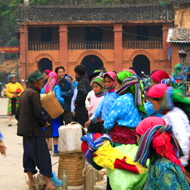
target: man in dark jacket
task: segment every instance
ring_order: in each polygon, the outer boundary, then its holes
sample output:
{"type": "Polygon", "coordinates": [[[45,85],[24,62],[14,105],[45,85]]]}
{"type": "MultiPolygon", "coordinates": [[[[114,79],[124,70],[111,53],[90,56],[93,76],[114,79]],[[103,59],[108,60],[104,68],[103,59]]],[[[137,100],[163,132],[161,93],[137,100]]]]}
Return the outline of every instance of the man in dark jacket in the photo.
{"type": "Polygon", "coordinates": [[[84,127],[85,122],[88,120],[88,113],[86,109],[85,104],[86,97],[88,93],[91,89],[88,76],[84,74],[86,73],[86,71],[85,66],[81,65],[77,65],[74,70],[76,75],[76,79],[78,82],[78,87],[77,85],[78,91],[77,96],[75,102],[75,120],[81,124],[84,127]]]}
{"type": "Polygon", "coordinates": [[[34,71],[29,75],[28,79],[30,86],[21,94],[20,98],[18,111],[16,115],[16,119],[18,120],[18,126],[17,135],[23,136],[23,146],[24,150],[23,161],[24,172],[28,174],[30,190],[35,189],[34,186],[33,174],[37,173],[36,169],[36,165],[40,171],[40,173],[44,175],[46,180],[46,188],[55,189],[51,181],[52,173],[51,160],[47,145],[45,139],[44,132],[42,128],[43,127],[48,125],[44,119],[42,112],[42,108],[40,100],[40,92],[43,86],[44,77],[40,71],[34,71]]]}
{"type": "Polygon", "coordinates": [[[60,86],[61,90],[61,95],[64,99],[64,103],[63,107],[64,111],[63,117],[62,117],[65,123],[66,124],[70,123],[72,120],[71,106],[71,102],[74,91],[74,90],[73,86],[71,82],[65,78],[65,70],[63,66],[62,66],[55,68],[55,72],[57,73],[59,81],[58,84],[60,86]]]}

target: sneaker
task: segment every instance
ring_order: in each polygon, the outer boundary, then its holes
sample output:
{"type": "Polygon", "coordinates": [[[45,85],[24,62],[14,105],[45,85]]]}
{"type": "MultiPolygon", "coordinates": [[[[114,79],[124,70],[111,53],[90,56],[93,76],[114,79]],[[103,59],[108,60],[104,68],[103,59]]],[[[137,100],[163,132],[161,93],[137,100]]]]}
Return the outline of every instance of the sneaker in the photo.
{"type": "Polygon", "coordinates": [[[8,124],[8,127],[11,127],[12,125],[13,124],[8,124]]]}

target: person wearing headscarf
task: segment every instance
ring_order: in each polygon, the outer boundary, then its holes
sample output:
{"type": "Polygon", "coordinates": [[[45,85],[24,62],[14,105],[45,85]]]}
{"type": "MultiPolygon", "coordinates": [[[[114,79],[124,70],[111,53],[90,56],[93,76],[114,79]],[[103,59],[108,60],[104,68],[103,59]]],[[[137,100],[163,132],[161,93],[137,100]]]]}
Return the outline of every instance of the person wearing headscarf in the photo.
{"type": "MultiPolygon", "coordinates": [[[[88,114],[90,118],[91,117],[99,104],[100,104],[104,97],[105,91],[105,89],[103,85],[103,78],[99,76],[96,77],[91,80],[91,85],[94,92],[94,95],[91,96],[90,101],[90,105],[88,110],[88,114]]],[[[104,132],[103,123],[101,119],[102,118],[98,118],[96,124],[91,123],[91,124],[88,128],[88,132],[97,133],[102,133],[104,132]]]]}
{"type": "MultiPolygon", "coordinates": [[[[165,71],[159,70],[155,70],[157,71],[152,72],[150,79],[151,83],[151,87],[152,86],[156,84],[163,83],[169,86],[171,86],[171,83],[172,81],[169,76],[165,71]]],[[[145,104],[145,111],[146,109],[147,116],[151,116],[154,115],[158,117],[161,117],[161,115],[155,112],[157,111],[152,107],[154,106],[150,103],[151,102],[147,100],[145,104]]]]}
{"type": "Polygon", "coordinates": [[[0,131],[0,152],[2,155],[6,155],[6,147],[3,141],[3,136],[0,131]]]}
{"type": "Polygon", "coordinates": [[[183,172],[185,171],[179,159],[182,154],[183,154],[179,144],[174,135],[172,131],[172,125],[167,125],[163,118],[155,117],[148,117],[141,121],[138,125],[136,129],[137,135],[138,133],[139,148],[136,156],[135,161],[139,162],[141,165],[146,166],[146,162],[149,157],[150,159],[150,165],[148,169],[148,173],[145,185],[143,189],[146,190],[163,190],[161,189],[170,190],[189,190],[190,188],[183,172]]]}
{"type": "Polygon", "coordinates": [[[7,85],[6,90],[6,94],[8,97],[8,109],[9,121],[8,126],[11,127],[12,125],[12,116],[15,115],[18,108],[19,102],[19,98],[21,94],[24,90],[22,86],[19,82],[16,82],[17,78],[16,79],[16,74],[12,74],[8,77],[11,78],[8,80],[10,80],[8,84],[7,85]]]}
{"type": "Polygon", "coordinates": [[[138,124],[141,120],[142,117],[146,115],[146,113],[144,107],[142,93],[142,89],[140,88],[139,79],[130,72],[128,71],[122,71],[117,74],[116,80],[117,92],[119,96],[115,101],[111,107],[109,114],[104,122],[104,127],[106,131],[109,131],[113,141],[115,145],[126,144],[135,144],[136,142],[136,134],[135,129],[138,124]]]}
{"type": "Polygon", "coordinates": [[[172,125],[172,129],[174,134],[178,141],[183,151],[184,156],[180,158],[180,159],[184,166],[188,166],[189,154],[189,150],[190,126],[189,122],[190,114],[190,100],[184,96],[183,96],[182,92],[178,89],[174,89],[164,84],[158,84],[153,86],[149,89],[149,90],[147,94],[148,98],[153,105],[155,110],[162,115],[167,124],[172,125]]]}
{"type": "Polygon", "coordinates": [[[182,73],[183,68],[181,64],[179,63],[174,66],[172,75],[172,79],[175,83],[177,86],[181,80],[183,80],[184,77],[182,73]]]}
{"type": "Polygon", "coordinates": [[[165,73],[167,72],[160,70],[156,70],[158,71],[153,72],[151,76],[151,84],[154,85],[160,83],[162,83],[160,82],[164,79],[169,79],[170,78],[168,74],[169,73],[165,73]]]}
{"type": "Polygon", "coordinates": [[[50,154],[46,143],[44,134],[43,127],[48,125],[43,116],[42,111],[42,107],[40,99],[40,92],[43,86],[43,82],[44,78],[43,74],[38,70],[29,74],[28,79],[30,85],[27,87],[25,91],[21,94],[19,108],[16,117],[18,121],[17,135],[23,137],[23,147],[24,151],[23,156],[23,162],[24,172],[27,173],[29,182],[29,190],[35,190],[35,183],[33,177],[33,175],[37,173],[36,166],[38,167],[40,173],[45,176],[46,184],[46,189],[56,190],[56,187],[52,184],[51,180],[52,174],[52,170],[50,154]]]}
{"type": "Polygon", "coordinates": [[[43,71],[44,79],[44,86],[46,84],[48,80],[48,76],[51,71],[52,70],[47,70],[49,69],[43,71]]]}
{"type": "MultiPolygon", "coordinates": [[[[63,105],[64,103],[64,99],[65,98],[61,97],[61,89],[59,85],[58,84],[58,77],[56,73],[54,72],[50,72],[48,76],[48,80],[45,86],[42,88],[41,93],[42,94],[50,92],[52,90],[54,91],[57,98],[60,104],[63,105]]],[[[54,154],[55,156],[58,155],[59,151],[58,153],[58,139],[59,135],[58,130],[61,124],[60,117],[59,117],[55,119],[52,119],[52,133],[54,149],[54,154]]]]}
{"type": "Polygon", "coordinates": [[[108,115],[110,110],[111,106],[118,97],[117,93],[116,92],[115,85],[115,81],[116,73],[114,72],[106,72],[103,77],[103,81],[104,87],[106,90],[103,100],[100,103],[95,110],[93,114],[90,118],[85,124],[85,127],[89,128],[87,127],[92,123],[90,122],[96,123],[98,118],[101,118],[102,121],[104,121],[108,115]]]}

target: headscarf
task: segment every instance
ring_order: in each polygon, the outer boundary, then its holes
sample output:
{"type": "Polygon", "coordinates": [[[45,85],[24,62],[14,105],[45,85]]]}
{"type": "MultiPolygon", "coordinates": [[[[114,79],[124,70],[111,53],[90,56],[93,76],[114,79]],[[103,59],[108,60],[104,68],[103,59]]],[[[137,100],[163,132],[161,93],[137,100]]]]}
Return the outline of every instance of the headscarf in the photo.
{"type": "Polygon", "coordinates": [[[51,71],[51,70],[46,69],[48,70],[44,70],[44,71],[48,76],[51,71]]]}
{"type": "Polygon", "coordinates": [[[93,78],[91,82],[91,86],[93,86],[94,82],[95,83],[102,87],[102,91],[96,94],[94,94],[98,97],[100,97],[104,95],[105,91],[103,84],[103,78],[99,76],[98,76],[94,78],[93,78]]]}
{"type": "Polygon", "coordinates": [[[107,72],[103,75],[103,79],[104,81],[106,76],[110,77],[113,81],[108,88],[106,85],[105,88],[106,88],[108,92],[110,92],[114,90],[115,90],[115,81],[116,73],[111,71],[112,72],[107,72]]]}
{"type": "Polygon", "coordinates": [[[163,97],[165,92],[166,92],[167,88],[168,88],[166,84],[157,84],[155,85],[150,87],[147,93],[147,96],[153,98],[159,98],[163,97]]]}
{"type": "Polygon", "coordinates": [[[38,81],[44,78],[43,74],[38,70],[34,71],[33,72],[29,74],[28,79],[28,81],[31,85],[34,81],[38,81]]]}
{"type": "Polygon", "coordinates": [[[45,91],[45,93],[47,93],[52,90],[54,86],[58,83],[58,77],[56,73],[54,72],[50,72],[48,76],[48,80],[45,86],[44,85],[45,91]]]}
{"type": "Polygon", "coordinates": [[[144,166],[146,166],[146,162],[149,154],[149,150],[151,146],[152,147],[156,150],[157,154],[168,159],[172,162],[181,167],[182,171],[185,171],[179,159],[183,154],[183,153],[178,143],[178,142],[173,134],[172,130],[172,126],[166,124],[163,118],[153,117],[148,117],[141,121],[136,128],[136,132],[140,135],[141,135],[139,146],[139,148],[136,156],[135,161],[137,161],[144,166]]]}
{"type": "Polygon", "coordinates": [[[16,83],[16,81],[14,82],[12,80],[13,77],[16,77],[16,74],[12,73],[14,74],[10,74],[9,76],[9,80],[11,83],[16,83]]]}
{"type": "Polygon", "coordinates": [[[190,116],[190,99],[186,98],[182,93],[182,91],[178,89],[174,89],[171,87],[167,87],[167,85],[163,84],[157,84],[153,86],[148,90],[147,96],[149,97],[156,98],[163,98],[160,112],[163,111],[174,108],[173,107],[173,104],[178,103],[182,105],[182,106],[185,110],[188,115],[189,118],[190,116]]]}
{"type": "Polygon", "coordinates": [[[163,80],[161,79],[169,79],[170,78],[168,74],[164,71],[160,70],[158,70],[154,72],[151,76],[151,77],[153,80],[154,81],[158,83],[159,83],[163,80]]]}
{"type": "Polygon", "coordinates": [[[128,71],[132,73],[133,75],[137,75],[135,71],[132,69],[123,69],[123,71],[128,71]]]}
{"type": "Polygon", "coordinates": [[[175,65],[173,69],[173,73],[174,77],[178,77],[182,69],[182,65],[179,63],[175,65]]]}
{"type": "Polygon", "coordinates": [[[117,78],[122,82],[118,90],[117,89],[117,94],[120,95],[126,94],[127,92],[131,92],[135,98],[135,105],[138,107],[139,111],[143,112],[145,115],[146,113],[143,103],[143,91],[140,86],[140,83],[138,77],[134,76],[133,75],[130,71],[122,71],[117,74],[117,78]]]}

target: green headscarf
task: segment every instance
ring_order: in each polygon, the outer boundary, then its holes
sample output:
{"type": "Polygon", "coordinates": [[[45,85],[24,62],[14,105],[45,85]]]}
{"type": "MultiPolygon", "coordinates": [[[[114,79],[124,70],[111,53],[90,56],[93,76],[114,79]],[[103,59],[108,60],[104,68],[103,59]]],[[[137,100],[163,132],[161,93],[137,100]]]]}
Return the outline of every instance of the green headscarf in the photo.
{"type": "Polygon", "coordinates": [[[31,73],[30,74],[28,77],[28,81],[31,85],[34,81],[38,81],[44,78],[43,74],[38,70],[34,71],[31,73]]]}
{"type": "Polygon", "coordinates": [[[140,112],[141,112],[146,115],[146,113],[143,102],[143,90],[141,85],[137,76],[135,76],[129,71],[122,71],[117,74],[117,78],[122,82],[118,90],[117,89],[117,94],[120,95],[126,94],[127,92],[131,92],[133,95],[135,99],[135,104],[140,112]]]}
{"type": "Polygon", "coordinates": [[[96,83],[100,86],[103,87],[103,78],[99,76],[95,77],[93,80],[92,78],[91,85],[91,86],[95,83],[96,83]]]}
{"type": "Polygon", "coordinates": [[[180,73],[182,69],[182,65],[179,63],[175,65],[173,69],[173,71],[174,77],[178,77],[178,76],[180,73]]]}

